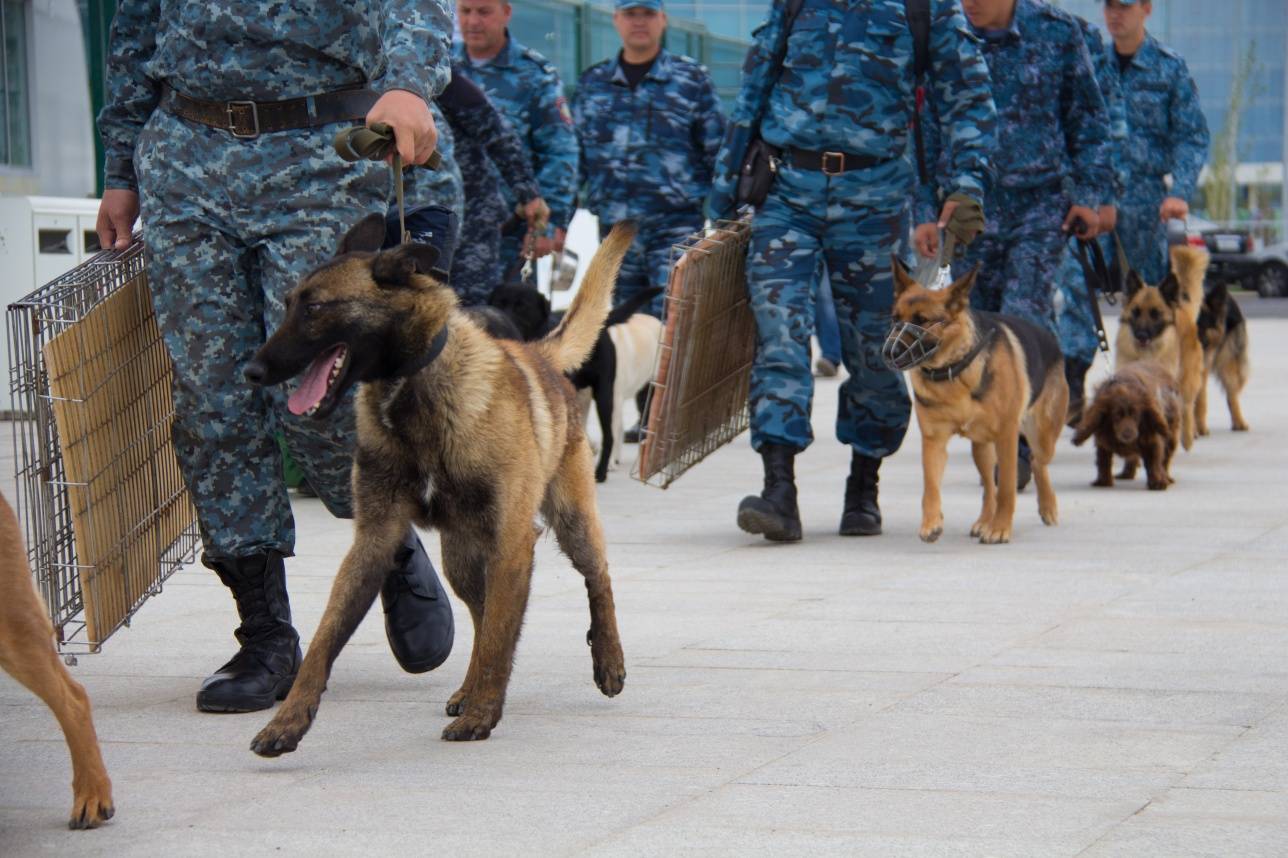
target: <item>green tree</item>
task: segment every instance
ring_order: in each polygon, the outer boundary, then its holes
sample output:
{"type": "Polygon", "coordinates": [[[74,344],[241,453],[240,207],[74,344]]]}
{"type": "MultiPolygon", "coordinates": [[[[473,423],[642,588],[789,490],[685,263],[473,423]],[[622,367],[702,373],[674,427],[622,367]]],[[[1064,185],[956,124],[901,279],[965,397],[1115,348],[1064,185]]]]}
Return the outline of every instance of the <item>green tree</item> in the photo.
{"type": "Polygon", "coordinates": [[[1233,78],[1227,107],[1221,128],[1213,139],[1207,177],[1202,188],[1207,217],[1219,222],[1235,220],[1237,200],[1236,168],[1239,162],[1238,141],[1241,116],[1255,92],[1253,79],[1258,69],[1256,57],[1256,45],[1254,40],[1239,59],[1233,78]]]}

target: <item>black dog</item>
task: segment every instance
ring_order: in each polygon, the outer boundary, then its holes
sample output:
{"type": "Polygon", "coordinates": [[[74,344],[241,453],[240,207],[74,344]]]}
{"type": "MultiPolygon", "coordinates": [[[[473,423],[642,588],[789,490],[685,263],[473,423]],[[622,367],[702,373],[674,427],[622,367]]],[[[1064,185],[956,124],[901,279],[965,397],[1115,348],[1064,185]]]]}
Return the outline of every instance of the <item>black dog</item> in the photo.
{"type": "Polygon", "coordinates": [[[542,293],[532,286],[522,283],[506,283],[495,288],[489,297],[488,305],[504,312],[519,330],[523,340],[530,341],[539,339],[551,331],[558,320],[552,315],[549,301],[542,293]]]}

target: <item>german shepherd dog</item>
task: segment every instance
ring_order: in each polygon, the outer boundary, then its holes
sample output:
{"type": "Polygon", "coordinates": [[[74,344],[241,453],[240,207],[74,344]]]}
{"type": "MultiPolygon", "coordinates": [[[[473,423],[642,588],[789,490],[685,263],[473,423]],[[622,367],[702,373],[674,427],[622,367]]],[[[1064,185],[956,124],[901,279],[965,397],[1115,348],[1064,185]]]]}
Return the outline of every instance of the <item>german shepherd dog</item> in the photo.
{"type": "Polygon", "coordinates": [[[969,438],[984,490],[982,510],[970,533],[984,544],[1007,543],[1011,537],[1015,506],[1018,439],[1022,431],[1032,444],[1033,466],[1041,519],[1048,526],[1058,521],[1057,501],[1047,470],[1065,419],[1069,395],[1059,344],[1052,334],[1024,320],[969,309],[969,295],[976,278],[977,269],[943,290],[931,291],[916,283],[898,258],[893,259],[895,298],[892,329],[883,353],[894,369],[909,369],[921,434],[924,483],[920,539],[933,543],[943,531],[940,485],[947,462],[947,443],[955,433],[969,438]]]}
{"type": "Polygon", "coordinates": [[[83,687],[72,678],[58,656],[54,644],[54,630],[32,578],[17,519],[7,501],[0,495],[0,667],[42,699],[53,712],[61,727],[71,756],[73,771],[73,805],[68,824],[71,829],[95,828],[114,815],[111,783],[103,762],[92,718],[90,701],[83,687]]]}
{"type": "Polygon", "coordinates": [[[429,276],[437,251],[425,245],[406,244],[381,252],[383,219],[373,214],[344,236],[337,256],[304,278],[287,297],[285,320],[245,368],[250,382],[273,385],[305,373],[289,404],[292,411],[323,417],[332,412],[350,385],[359,384],[356,403],[357,437],[352,476],[356,537],[336,576],[325,612],[289,696],[250,747],[270,758],[294,750],[314,719],[333,662],[373,602],[385,570],[409,523],[440,530],[445,576],[470,611],[474,627],[473,649],[465,680],[445,706],[453,721],[441,732],[444,740],[484,740],[499,722],[530,587],[538,512],[551,526],[562,549],[585,579],[591,616],[589,634],[595,684],[609,698],[623,690],[625,671],[601,526],[596,507],[591,454],[565,372],[580,365],[591,351],[607,314],[618,267],[633,238],[633,226],[618,225],[603,242],[565,319],[547,338],[531,344],[493,339],[459,309],[453,291],[429,276]]]}
{"type": "MultiPolygon", "coordinates": [[[[1181,442],[1186,451],[1192,448],[1195,435],[1195,406],[1203,385],[1203,360],[1196,322],[1203,293],[1202,284],[1208,261],[1207,253],[1190,247],[1176,246],[1171,249],[1172,271],[1156,286],[1146,285],[1135,271],[1129,272],[1126,281],[1126,298],[1116,342],[1115,370],[1137,361],[1152,359],[1176,377],[1183,399],[1181,442]]],[[[1122,476],[1127,477],[1134,471],[1133,460],[1129,460],[1122,476]]]]}
{"type": "Polygon", "coordinates": [[[1177,383],[1170,373],[1153,361],[1138,361],[1117,371],[1099,387],[1073,438],[1074,445],[1079,446],[1095,435],[1097,478],[1091,485],[1098,487],[1113,487],[1112,459],[1115,454],[1131,460],[1144,459],[1149,490],[1164,490],[1174,482],[1170,473],[1171,462],[1179,441],[1183,402],[1177,383]]]}
{"type": "Polygon", "coordinates": [[[1247,324],[1239,306],[1225,284],[1217,284],[1204,298],[1197,323],[1198,333],[1203,351],[1203,380],[1196,404],[1195,420],[1197,433],[1201,436],[1208,434],[1207,417],[1207,381],[1214,372],[1225,390],[1233,431],[1246,431],[1249,427],[1241,411],[1239,396],[1249,378],[1249,346],[1247,324]]]}

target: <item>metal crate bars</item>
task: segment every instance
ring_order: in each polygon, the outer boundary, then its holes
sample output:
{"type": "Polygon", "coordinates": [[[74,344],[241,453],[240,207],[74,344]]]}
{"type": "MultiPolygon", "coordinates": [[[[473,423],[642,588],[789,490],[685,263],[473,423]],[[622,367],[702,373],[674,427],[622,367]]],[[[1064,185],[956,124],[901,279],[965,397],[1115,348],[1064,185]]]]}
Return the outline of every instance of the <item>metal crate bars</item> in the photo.
{"type": "Polygon", "coordinates": [[[643,482],[665,488],[703,459],[738,436],[749,425],[748,402],[751,366],[755,351],[756,331],[745,282],[745,262],[751,227],[744,221],[721,222],[709,234],[697,233],[676,248],[666,296],[666,315],[636,476],[643,482]]]}
{"type": "Polygon", "coordinates": [[[171,446],[171,366],[157,327],[148,290],[141,242],[137,240],[124,252],[104,252],[9,307],[6,321],[11,355],[10,384],[16,415],[14,429],[18,515],[24,523],[29,558],[57,632],[60,650],[70,654],[96,651],[176,569],[192,560],[199,540],[195,516],[171,446]]]}

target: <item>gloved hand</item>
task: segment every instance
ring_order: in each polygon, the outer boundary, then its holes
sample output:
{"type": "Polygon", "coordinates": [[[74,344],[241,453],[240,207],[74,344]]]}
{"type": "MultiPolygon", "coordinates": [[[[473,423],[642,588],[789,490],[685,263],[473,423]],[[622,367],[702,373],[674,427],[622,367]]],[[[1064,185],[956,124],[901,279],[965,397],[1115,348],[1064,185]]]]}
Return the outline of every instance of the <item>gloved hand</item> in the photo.
{"type": "Polygon", "coordinates": [[[956,255],[961,255],[967,246],[985,230],[985,220],[981,205],[978,201],[963,193],[954,193],[948,197],[947,203],[957,202],[943,227],[947,233],[942,261],[947,263],[956,255]]]}

